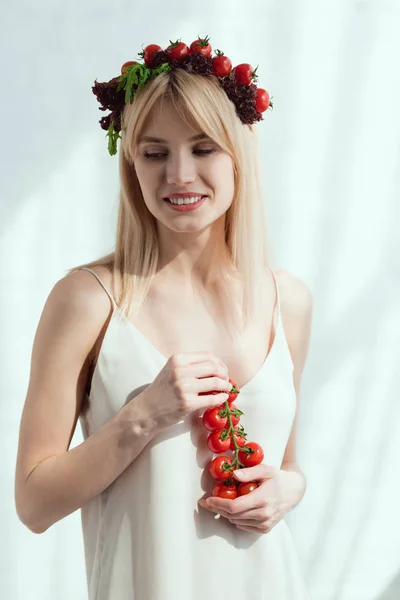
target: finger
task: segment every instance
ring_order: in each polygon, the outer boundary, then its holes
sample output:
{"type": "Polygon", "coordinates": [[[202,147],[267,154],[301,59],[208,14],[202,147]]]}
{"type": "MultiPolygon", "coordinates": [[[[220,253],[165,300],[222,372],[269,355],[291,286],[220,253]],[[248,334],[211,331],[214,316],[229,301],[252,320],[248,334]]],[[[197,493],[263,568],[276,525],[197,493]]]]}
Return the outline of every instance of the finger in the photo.
{"type": "Polygon", "coordinates": [[[211,508],[204,504],[199,502],[199,505],[204,508],[210,512],[223,516],[223,517],[228,519],[231,515],[230,515],[224,511],[211,508]]]}
{"type": "Polygon", "coordinates": [[[204,361],[206,362],[199,363],[195,365],[189,365],[187,368],[189,373],[193,373],[195,377],[201,380],[201,378],[210,377],[214,375],[218,376],[226,382],[228,382],[229,376],[227,371],[221,362],[213,361],[204,361]]]}
{"type": "Polygon", "coordinates": [[[237,525],[245,526],[258,527],[256,526],[260,523],[260,519],[234,519],[230,518],[229,520],[232,524],[237,525]]]}
{"type": "MultiPolygon", "coordinates": [[[[245,511],[241,513],[237,513],[233,514],[224,510],[220,508],[208,507],[204,507],[211,512],[218,514],[228,519],[237,518],[246,518],[246,517],[249,513],[249,511],[245,511]]],[[[251,510],[250,513],[252,512],[251,510]]]]}
{"type": "Polygon", "coordinates": [[[219,514],[233,523],[237,520],[245,521],[248,520],[256,522],[259,521],[265,521],[266,518],[264,513],[260,512],[259,508],[247,511],[240,513],[234,513],[236,514],[229,513],[220,509],[212,508],[199,504],[211,512],[219,514]]]}
{"type": "Polygon", "coordinates": [[[222,511],[231,515],[245,512],[265,506],[265,500],[263,494],[258,487],[257,489],[248,494],[235,498],[234,500],[221,498],[215,496],[207,499],[206,503],[206,507],[218,512],[222,511]]]}
{"type": "Polygon", "coordinates": [[[263,532],[258,529],[259,528],[249,526],[237,525],[236,526],[238,529],[250,532],[255,533],[262,535],[263,533],[267,533],[268,532],[263,532]]]}
{"type": "Polygon", "coordinates": [[[241,469],[234,471],[234,475],[237,480],[242,482],[256,480],[262,480],[271,478],[275,476],[276,472],[275,468],[264,463],[259,463],[261,464],[255,466],[241,469]]]}
{"type": "Polygon", "coordinates": [[[239,520],[248,520],[246,519],[258,521],[265,520],[266,518],[265,513],[262,512],[258,509],[253,509],[255,510],[246,511],[242,513],[235,513],[234,515],[230,514],[228,518],[232,521],[239,520]]]}
{"type": "Polygon", "coordinates": [[[211,363],[204,363],[193,368],[189,368],[187,372],[187,376],[193,377],[193,384],[197,393],[210,393],[216,390],[227,393],[232,391],[232,385],[229,381],[229,378],[226,372],[221,365],[209,362],[211,363]]]}

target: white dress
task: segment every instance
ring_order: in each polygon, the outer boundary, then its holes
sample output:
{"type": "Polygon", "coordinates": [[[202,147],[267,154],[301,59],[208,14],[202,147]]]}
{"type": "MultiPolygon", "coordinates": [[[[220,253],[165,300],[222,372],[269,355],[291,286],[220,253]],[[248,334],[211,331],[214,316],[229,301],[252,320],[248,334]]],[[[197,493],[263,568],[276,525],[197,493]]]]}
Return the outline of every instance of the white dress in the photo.
{"type": "MultiPolygon", "coordinates": [[[[198,506],[198,499],[211,495],[213,481],[205,467],[213,456],[206,444],[208,434],[199,417],[189,416],[152,439],[132,463],[110,486],[81,509],[89,600],[207,600],[215,598],[234,600],[302,600],[306,598],[304,583],[296,550],[287,524],[282,519],[267,535],[240,530],[226,519],[198,506]]],[[[99,429],[131,398],[152,382],[167,360],[118,308],[109,291],[94,271],[84,268],[94,275],[110,297],[114,310],[104,337],[84,410],[79,417],[85,439],[99,429]]],[[[293,381],[293,366],[281,319],[278,285],[273,271],[277,291],[275,340],[261,368],[242,389],[235,403],[244,413],[241,420],[250,440],[260,443],[264,451],[264,463],[280,468],[296,410],[296,397],[293,381]]]]}

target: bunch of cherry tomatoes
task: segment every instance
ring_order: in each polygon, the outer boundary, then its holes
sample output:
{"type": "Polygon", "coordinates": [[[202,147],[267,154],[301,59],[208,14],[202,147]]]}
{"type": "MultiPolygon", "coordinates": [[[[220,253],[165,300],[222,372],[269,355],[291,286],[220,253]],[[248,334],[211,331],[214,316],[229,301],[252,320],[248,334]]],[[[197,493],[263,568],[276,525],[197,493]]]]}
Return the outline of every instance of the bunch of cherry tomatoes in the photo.
{"type": "MultiPolygon", "coordinates": [[[[256,72],[251,65],[246,63],[240,64],[233,68],[231,60],[220,51],[216,50],[215,55],[212,59],[213,69],[213,74],[221,78],[227,77],[233,71],[236,81],[242,85],[248,85],[257,78],[256,72]]],[[[183,42],[178,40],[170,43],[166,50],[170,60],[179,60],[190,54],[200,54],[207,57],[211,57],[212,51],[208,35],[204,38],[199,38],[191,43],[190,47],[183,42]]],[[[261,113],[268,109],[271,104],[269,94],[265,89],[257,88],[256,93],[256,108],[257,112],[261,113]]],[[[139,55],[147,66],[151,66],[154,55],[157,51],[163,51],[162,47],[156,44],[149,44],[139,55]]],[[[137,64],[136,61],[128,61],[121,66],[122,75],[130,65],[137,64]]]]}
{"type": "MultiPolygon", "coordinates": [[[[244,413],[236,407],[234,403],[240,391],[235,382],[229,378],[232,388],[228,398],[222,405],[207,409],[202,416],[203,425],[210,432],[207,439],[207,446],[214,454],[221,454],[231,450],[234,455],[233,459],[226,455],[216,456],[208,465],[209,474],[217,481],[211,495],[231,499],[249,493],[258,487],[258,481],[244,482],[238,482],[233,476],[233,471],[242,468],[251,467],[261,463],[264,457],[263,449],[257,442],[246,442],[247,435],[242,426],[237,427],[241,417],[244,413]]],[[[199,395],[221,393],[217,391],[199,393],[199,395]]]]}

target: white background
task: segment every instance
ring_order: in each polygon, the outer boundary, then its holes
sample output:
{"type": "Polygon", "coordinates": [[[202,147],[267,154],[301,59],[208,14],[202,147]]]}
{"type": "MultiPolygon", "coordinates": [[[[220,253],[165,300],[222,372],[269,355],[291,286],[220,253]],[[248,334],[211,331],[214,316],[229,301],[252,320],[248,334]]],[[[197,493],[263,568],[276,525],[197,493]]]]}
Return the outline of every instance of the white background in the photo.
{"type": "MultiPolygon", "coordinates": [[[[251,2],[203,0],[199,2],[153,0],[140,3],[126,0],[79,2],[2,0],[0,34],[2,141],[1,147],[0,300],[1,497],[0,594],[4,600],[85,600],[86,586],[79,510],[40,535],[33,534],[18,521],[14,504],[14,476],[19,423],[29,379],[31,346],[41,311],[52,286],[69,268],[112,250],[118,195],[118,158],[108,156],[105,134],[98,122],[103,114],[91,90],[95,78],[104,82],[117,75],[123,62],[136,59],[143,44],[157,43],[163,46],[180,37],[188,44],[198,36],[210,35],[212,47],[222,49],[235,63],[248,62],[258,67],[259,84],[273,95],[274,108],[257,127],[261,144],[264,193],[275,254],[273,267],[287,270],[305,281],[314,295],[314,321],[309,355],[302,383],[297,457],[309,483],[304,500],[286,517],[300,557],[311,600],[393,600],[400,597],[400,535],[399,494],[400,412],[399,385],[400,299],[400,117],[400,3],[396,0],[255,0],[251,2]]],[[[83,440],[79,426],[71,446],[83,440]]]]}

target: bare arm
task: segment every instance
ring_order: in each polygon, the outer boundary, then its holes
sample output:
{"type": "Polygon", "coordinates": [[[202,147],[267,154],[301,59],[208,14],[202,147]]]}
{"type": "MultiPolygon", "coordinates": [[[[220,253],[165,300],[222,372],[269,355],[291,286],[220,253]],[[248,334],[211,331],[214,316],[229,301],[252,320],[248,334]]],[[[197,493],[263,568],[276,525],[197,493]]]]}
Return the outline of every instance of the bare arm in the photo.
{"type": "Polygon", "coordinates": [[[30,380],[21,421],[15,480],[15,500],[17,513],[21,521],[33,532],[42,533],[56,522],[80,508],[105,489],[125,470],[159,431],[148,415],[145,391],[126,404],[117,414],[81,444],[69,450],[82,403],[89,366],[89,356],[110,310],[110,302],[94,278],[83,272],[77,272],[57,282],[47,300],[36,333],[32,353],[30,380]]]}
{"type": "Polygon", "coordinates": [[[282,462],[281,469],[291,473],[291,490],[289,496],[289,503],[290,509],[294,508],[302,499],[306,491],[307,485],[306,476],[298,465],[296,451],[296,444],[299,415],[300,387],[302,376],[308,355],[311,333],[313,310],[313,298],[310,290],[304,282],[287,272],[281,271],[279,280],[282,299],[282,313],[285,331],[294,367],[293,372],[293,380],[296,396],[296,411],[290,435],[286,447],[282,462]]]}

